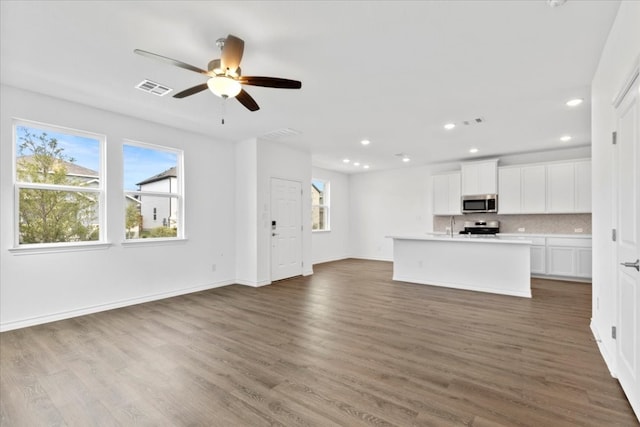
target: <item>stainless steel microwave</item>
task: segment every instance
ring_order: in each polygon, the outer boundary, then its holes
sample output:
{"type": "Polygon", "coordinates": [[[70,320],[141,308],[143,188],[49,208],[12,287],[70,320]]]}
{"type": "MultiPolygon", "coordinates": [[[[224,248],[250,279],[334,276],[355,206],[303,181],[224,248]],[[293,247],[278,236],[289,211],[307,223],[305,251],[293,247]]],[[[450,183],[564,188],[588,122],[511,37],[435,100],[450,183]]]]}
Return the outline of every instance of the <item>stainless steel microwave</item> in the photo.
{"type": "Polygon", "coordinates": [[[462,196],[462,213],[496,213],[498,208],[498,198],[497,194],[489,194],[485,195],[468,195],[462,196]]]}

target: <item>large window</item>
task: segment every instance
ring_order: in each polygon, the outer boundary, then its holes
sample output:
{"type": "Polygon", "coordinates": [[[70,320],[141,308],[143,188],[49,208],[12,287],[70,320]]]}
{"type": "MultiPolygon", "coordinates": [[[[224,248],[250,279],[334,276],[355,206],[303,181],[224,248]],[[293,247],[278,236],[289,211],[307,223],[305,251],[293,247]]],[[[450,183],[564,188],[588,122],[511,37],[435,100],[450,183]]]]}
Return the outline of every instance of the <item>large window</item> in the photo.
{"type": "Polygon", "coordinates": [[[312,206],[312,231],[326,231],[330,230],[329,203],[329,182],[317,179],[313,179],[311,184],[312,206]]]}
{"type": "Polygon", "coordinates": [[[182,201],[182,152],[178,150],[141,143],[126,142],[123,147],[124,171],[125,219],[126,239],[131,240],[149,238],[183,238],[182,201]]]}
{"type": "Polygon", "coordinates": [[[14,121],[13,129],[15,153],[14,159],[15,181],[15,247],[31,245],[58,246],[105,240],[104,213],[104,180],[102,176],[102,167],[105,136],[26,121],[14,121]]]}

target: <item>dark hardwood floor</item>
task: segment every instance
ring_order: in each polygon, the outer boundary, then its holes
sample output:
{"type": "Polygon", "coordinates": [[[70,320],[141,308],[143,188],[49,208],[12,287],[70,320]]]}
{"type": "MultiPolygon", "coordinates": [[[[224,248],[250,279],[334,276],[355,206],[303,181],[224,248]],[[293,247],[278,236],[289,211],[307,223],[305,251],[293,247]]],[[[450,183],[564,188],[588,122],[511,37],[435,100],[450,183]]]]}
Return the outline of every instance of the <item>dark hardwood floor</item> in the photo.
{"type": "Polygon", "coordinates": [[[300,426],[415,425],[496,427],[504,426],[634,426],[638,423],[616,380],[609,375],[589,329],[591,288],[588,284],[534,280],[532,300],[391,281],[391,264],[386,262],[347,260],[314,266],[314,276],[290,279],[257,289],[235,285],[0,334],[0,418],[2,426],[90,426],[94,425],[213,426],[300,426]]]}

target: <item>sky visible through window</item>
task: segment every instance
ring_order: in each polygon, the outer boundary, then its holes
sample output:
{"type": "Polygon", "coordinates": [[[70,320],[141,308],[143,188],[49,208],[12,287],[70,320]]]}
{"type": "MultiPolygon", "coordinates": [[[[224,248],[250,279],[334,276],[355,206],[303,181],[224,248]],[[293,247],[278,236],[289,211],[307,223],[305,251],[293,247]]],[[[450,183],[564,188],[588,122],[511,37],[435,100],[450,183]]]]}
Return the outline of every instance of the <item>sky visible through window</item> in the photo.
{"type": "Polygon", "coordinates": [[[63,154],[68,157],[75,159],[74,163],[97,172],[100,170],[100,141],[94,138],[62,133],[24,126],[16,126],[16,150],[17,156],[34,154],[31,151],[20,153],[19,147],[28,130],[36,139],[43,133],[47,133],[47,138],[56,138],[58,147],[64,149],[63,154]]]}
{"type": "MultiPolygon", "coordinates": [[[[125,144],[123,148],[124,174],[124,190],[138,190],[136,184],[165,171],[177,165],[177,154],[173,152],[125,144]]],[[[16,152],[17,156],[34,154],[26,151],[21,154],[19,148],[27,131],[37,138],[43,133],[47,133],[47,138],[56,138],[59,147],[63,149],[63,154],[74,159],[74,164],[99,172],[100,168],[100,141],[95,138],[52,131],[30,126],[16,126],[16,152]]]]}
{"type": "Polygon", "coordinates": [[[312,180],[313,185],[321,192],[324,192],[324,188],[325,184],[324,181],[318,180],[312,180]]]}
{"type": "Polygon", "coordinates": [[[124,190],[137,190],[138,188],[136,184],[161,173],[173,167],[177,166],[177,154],[173,152],[154,149],[133,145],[125,145],[123,147],[124,173],[124,190]]]}

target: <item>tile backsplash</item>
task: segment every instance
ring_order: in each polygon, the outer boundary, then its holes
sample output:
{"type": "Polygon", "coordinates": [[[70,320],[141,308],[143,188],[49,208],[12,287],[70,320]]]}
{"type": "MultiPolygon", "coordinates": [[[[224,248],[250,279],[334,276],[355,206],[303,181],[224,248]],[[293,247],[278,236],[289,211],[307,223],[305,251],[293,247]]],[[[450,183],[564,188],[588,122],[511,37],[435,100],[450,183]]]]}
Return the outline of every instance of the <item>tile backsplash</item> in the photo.
{"type": "MultiPolygon", "coordinates": [[[[464,228],[464,221],[495,220],[500,220],[500,233],[506,233],[543,234],[591,234],[592,227],[591,214],[538,214],[516,215],[482,214],[455,215],[454,233],[456,233],[464,228]],[[518,230],[524,228],[524,232],[518,230]]],[[[433,216],[433,232],[445,232],[450,224],[450,216],[433,216]]]]}

